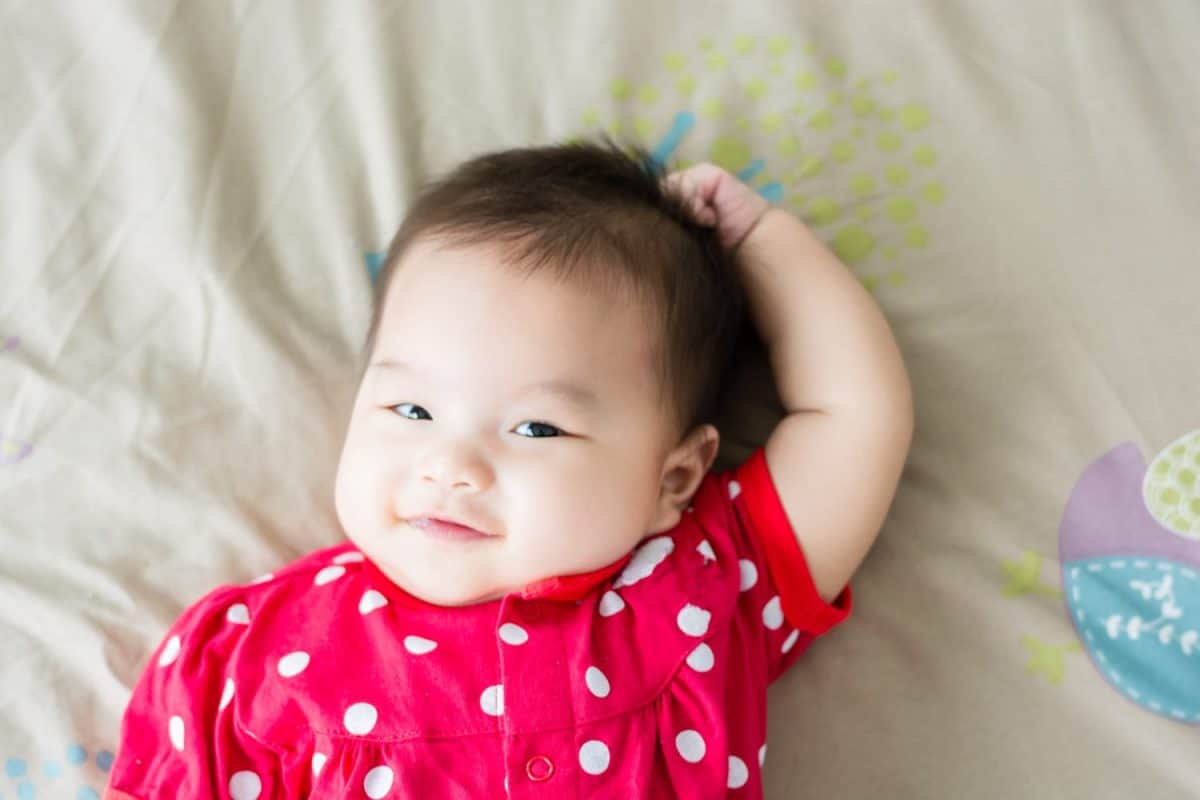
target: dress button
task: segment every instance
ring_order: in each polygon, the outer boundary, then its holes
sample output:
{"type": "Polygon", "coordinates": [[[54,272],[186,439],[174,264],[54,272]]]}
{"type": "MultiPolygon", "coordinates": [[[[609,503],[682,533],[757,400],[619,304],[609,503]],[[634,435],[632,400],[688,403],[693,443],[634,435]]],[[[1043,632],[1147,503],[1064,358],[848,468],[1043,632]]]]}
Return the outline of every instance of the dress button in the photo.
{"type": "Polygon", "coordinates": [[[526,764],[526,773],[530,780],[537,782],[545,781],[550,778],[554,771],[554,767],[552,762],[546,755],[538,755],[529,759],[526,764]]]}

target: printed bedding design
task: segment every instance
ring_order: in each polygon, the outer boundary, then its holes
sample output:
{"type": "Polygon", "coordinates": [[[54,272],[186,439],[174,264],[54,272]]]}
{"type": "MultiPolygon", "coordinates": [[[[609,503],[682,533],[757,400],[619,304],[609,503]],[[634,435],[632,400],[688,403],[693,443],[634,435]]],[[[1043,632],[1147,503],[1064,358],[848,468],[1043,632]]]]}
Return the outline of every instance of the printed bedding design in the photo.
{"type": "MultiPolygon", "coordinates": [[[[379,258],[415,186],[466,156],[493,148],[607,133],[640,141],[672,167],[710,159],[812,223],[874,294],[898,335],[915,389],[918,421],[913,450],[886,528],[855,580],[856,618],[816,645],[771,691],[768,798],[1192,798],[1200,796],[1200,241],[1200,86],[1192,75],[1200,9],[1192,3],[592,3],[400,3],[290,4],[273,0],[167,4],[0,3],[0,798],[98,798],[130,688],[171,620],[214,585],[247,581],[311,549],[339,541],[331,490],[379,258]]],[[[747,353],[726,406],[721,468],[735,464],[765,438],[778,412],[763,354],[747,353]]]]}

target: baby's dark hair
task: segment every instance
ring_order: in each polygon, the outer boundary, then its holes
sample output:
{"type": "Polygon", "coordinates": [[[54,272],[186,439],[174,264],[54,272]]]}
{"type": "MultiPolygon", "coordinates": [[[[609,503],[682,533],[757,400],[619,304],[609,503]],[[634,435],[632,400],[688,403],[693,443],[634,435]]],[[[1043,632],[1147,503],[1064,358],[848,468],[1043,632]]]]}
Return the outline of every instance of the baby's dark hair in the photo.
{"type": "Polygon", "coordinates": [[[722,378],[729,368],[743,322],[745,295],[730,255],[722,251],[714,229],[697,223],[682,197],[660,183],[667,170],[635,144],[622,148],[606,137],[599,141],[508,149],[472,158],[418,192],[390,245],[378,277],[371,323],[364,350],[364,364],[371,356],[390,280],[403,256],[417,239],[433,238],[455,246],[502,245],[506,265],[523,275],[542,275],[590,288],[625,288],[655,314],[658,325],[657,365],[659,401],[680,437],[702,423],[715,423],[722,378]]]}

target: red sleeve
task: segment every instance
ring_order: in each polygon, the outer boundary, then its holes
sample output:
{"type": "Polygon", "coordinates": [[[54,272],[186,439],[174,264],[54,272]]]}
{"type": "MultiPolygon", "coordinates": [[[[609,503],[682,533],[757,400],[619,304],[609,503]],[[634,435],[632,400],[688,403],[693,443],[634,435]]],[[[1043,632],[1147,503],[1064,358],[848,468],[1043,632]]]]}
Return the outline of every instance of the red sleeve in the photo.
{"type": "Polygon", "coordinates": [[[736,634],[746,645],[746,653],[760,659],[767,684],[772,683],[793,665],[813,641],[844,621],[852,611],[852,592],[848,583],[833,603],[826,603],[815,587],[805,556],[784,510],[767,467],[764,448],[760,447],[741,465],[729,471],[710,474],[696,500],[696,522],[704,527],[710,537],[727,537],[737,554],[739,574],[739,587],[735,617],[736,634]]]}
{"type": "Polygon", "coordinates": [[[277,755],[241,729],[235,720],[236,707],[247,699],[238,695],[235,678],[236,651],[254,621],[257,611],[238,587],[220,587],[184,611],[155,650],[135,685],[121,723],[121,734],[105,800],[226,797],[233,773],[246,772],[239,780],[255,782],[265,797],[279,797],[277,755]]]}
{"type": "Polygon", "coordinates": [[[789,522],[767,467],[764,447],[759,447],[732,475],[741,489],[733,503],[749,521],[749,531],[756,535],[764,551],[770,574],[780,596],[784,616],[793,626],[815,638],[825,633],[845,620],[852,611],[852,591],[849,583],[832,603],[827,603],[818,592],[799,541],[789,522]]]}

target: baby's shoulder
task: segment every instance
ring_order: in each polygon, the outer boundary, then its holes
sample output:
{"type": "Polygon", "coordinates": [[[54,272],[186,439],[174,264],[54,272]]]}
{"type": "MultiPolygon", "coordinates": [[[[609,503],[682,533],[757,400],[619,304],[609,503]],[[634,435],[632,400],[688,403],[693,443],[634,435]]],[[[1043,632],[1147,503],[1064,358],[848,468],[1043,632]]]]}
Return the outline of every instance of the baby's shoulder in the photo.
{"type": "Polygon", "coordinates": [[[182,614],[174,627],[194,627],[204,625],[207,620],[217,619],[248,629],[262,625],[279,617],[276,611],[288,607],[292,601],[312,587],[326,585],[361,567],[364,557],[351,543],[346,542],[310,552],[272,571],[245,583],[225,584],[216,587],[189,606],[182,614]]]}
{"type": "Polygon", "coordinates": [[[247,594],[267,595],[279,592],[289,592],[308,585],[324,585],[340,578],[350,569],[354,569],[364,561],[363,555],[350,541],[312,551],[274,570],[237,587],[247,594]]]}

